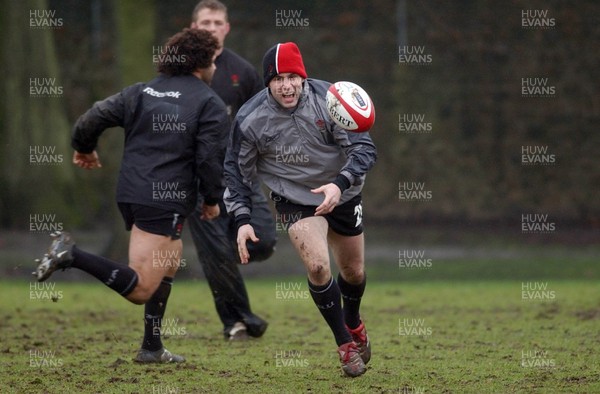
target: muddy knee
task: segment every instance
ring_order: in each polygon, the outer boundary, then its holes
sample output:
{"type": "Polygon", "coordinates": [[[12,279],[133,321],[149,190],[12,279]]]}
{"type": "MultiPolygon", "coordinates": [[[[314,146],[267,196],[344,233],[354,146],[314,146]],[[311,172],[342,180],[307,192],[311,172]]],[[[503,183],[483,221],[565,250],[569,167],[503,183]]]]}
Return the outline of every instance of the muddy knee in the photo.
{"type": "Polygon", "coordinates": [[[325,262],[314,262],[307,265],[307,270],[308,276],[311,282],[316,285],[323,285],[328,281],[331,276],[329,264],[325,262]]]}

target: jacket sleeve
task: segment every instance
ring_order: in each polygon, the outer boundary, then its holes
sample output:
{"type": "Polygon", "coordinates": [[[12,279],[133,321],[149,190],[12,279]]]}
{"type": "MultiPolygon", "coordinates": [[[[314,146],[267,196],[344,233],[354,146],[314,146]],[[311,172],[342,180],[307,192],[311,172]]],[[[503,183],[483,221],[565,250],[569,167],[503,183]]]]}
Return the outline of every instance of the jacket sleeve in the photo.
{"type": "Polygon", "coordinates": [[[227,139],[229,127],[229,119],[224,103],[215,97],[211,97],[200,111],[199,118],[199,125],[196,140],[196,175],[199,181],[199,193],[204,197],[204,202],[208,205],[214,205],[223,199],[223,164],[227,143],[227,139]]]}
{"type": "Polygon", "coordinates": [[[250,222],[250,214],[252,209],[251,194],[252,196],[251,182],[248,175],[243,175],[255,173],[257,157],[257,150],[255,145],[248,137],[244,136],[239,124],[239,118],[236,118],[233,124],[225,159],[224,169],[226,188],[224,196],[225,204],[228,212],[234,216],[237,227],[250,222]]]}
{"type": "Polygon", "coordinates": [[[358,133],[342,130],[337,125],[334,134],[337,142],[343,149],[347,156],[347,161],[334,182],[343,191],[351,186],[363,184],[362,183],[367,173],[374,165],[377,159],[377,150],[368,132],[358,133]]]}
{"type": "MultiPolygon", "coordinates": [[[[99,137],[107,128],[119,126],[124,128],[128,101],[137,99],[137,93],[143,84],[135,84],[114,95],[96,103],[78,119],[73,127],[71,145],[78,153],[91,153],[96,148],[99,137]]],[[[136,108],[134,106],[129,108],[136,108]]]]}

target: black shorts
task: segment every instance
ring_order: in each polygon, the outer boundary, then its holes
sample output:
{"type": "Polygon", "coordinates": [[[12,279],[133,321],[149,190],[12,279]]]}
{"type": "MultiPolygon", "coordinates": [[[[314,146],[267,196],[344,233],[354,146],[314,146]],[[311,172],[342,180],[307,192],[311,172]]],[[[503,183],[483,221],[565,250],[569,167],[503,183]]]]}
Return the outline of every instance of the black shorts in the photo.
{"type": "Polygon", "coordinates": [[[153,234],[170,236],[174,240],[180,239],[185,217],[177,213],[172,212],[149,206],[130,203],[117,203],[125,223],[127,231],[131,230],[133,224],[144,231],[153,234]]]}
{"type": "MultiPolygon", "coordinates": [[[[355,236],[363,233],[362,216],[362,199],[360,194],[348,201],[335,207],[333,211],[323,216],[327,221],[330,229],[339,234],[345,236],[355,236]]],[[[271,198],[275,203],[275,207],[278,213],[276,219],[277,227],[287,231],[292,224],[301,219],[314,216],[317,206],[309,206],[296,204],[274,193],[271,193],[271,198]]]]}

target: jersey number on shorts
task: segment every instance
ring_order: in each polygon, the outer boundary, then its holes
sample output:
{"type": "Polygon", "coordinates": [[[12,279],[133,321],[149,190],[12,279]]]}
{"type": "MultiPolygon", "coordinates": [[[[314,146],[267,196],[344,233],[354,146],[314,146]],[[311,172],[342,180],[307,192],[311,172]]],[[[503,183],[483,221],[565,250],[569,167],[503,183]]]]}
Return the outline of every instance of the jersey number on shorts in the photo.
{"type": "Polygon", "coordinates": [[[357,205],[356,205],[354,209],[354,213],[356,216],[356,222],[355,227],[357,227],[361,225],[362,221],[362,202],[357,205]]]}

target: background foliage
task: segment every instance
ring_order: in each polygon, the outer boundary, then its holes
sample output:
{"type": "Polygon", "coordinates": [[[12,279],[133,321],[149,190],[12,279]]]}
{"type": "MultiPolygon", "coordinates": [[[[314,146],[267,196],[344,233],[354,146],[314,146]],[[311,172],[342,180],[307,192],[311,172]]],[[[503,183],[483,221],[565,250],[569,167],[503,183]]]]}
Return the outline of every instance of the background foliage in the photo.
{"type": "MultiPolygon", "coordinates": [[[[575,5],[557,1],[467,1],[463,2],[383,0],[363,1],[252,1],[228,0],[232,29],[226,44],[259,68],[264,51],[277,42],[295,40],[301,48],[309,76],[331,81],[352,80],[363,86],[373,97],[377,110],[377,120],[372,135],[379,149],[379,161],[369,177],[364,195],[369,220],[376,222],[518,223],[523,212],[545,213],[557,221],[598,228],[598,202],[600,136],[597,132],[600,108],[598,89],[599,56],[596,47],[600,33],[597,17],[600,5],[593,1],[580,1],[575,5]],[[555,98],[521,98],[521,79],[529,77],[547,78],[556,89],[555,98]],[[521,148],[528,145],[545,146],[557,159],[552,166],[524,166],[521,162],[521,148]],[[398,182],[423,182],[434,197],[428,202],[403,202],[398,200],[398,182]],[[521,12],[530,9],[546,10],[557,21],[554,29],[526,29],[521,26],[521,12]],[[431,134],[408,134],[399,132],[399,114],[423,114],[432,125],[431,134]],[[422,46],[433,62],[422,66],[399,64],[398,55],[400,45],[422,46]],[[310,25],[300,29],[276,27],[276,10],[296,10],[310,25]]],[[[87,173],[70,165],[69,127],[92,103],[136,81],[150,79],[155,74],[151,47],[162,45],[171,34],[188,25],[195,0],[173,1],[131,0],[122,1],[26,0],[19,2],[2,1],[2,58],[6,77],[0,81],[4,93],[0,107],[0,227],[26,230],[30,213],[53,212],[69,227],[115,226],[114,186],[121,153],[120,130],[107,131],[99,149],[105,168],[101,171],[87,173]],[[55,77],[65,93],[59,98],[37,98],[29,96],[29,78],[55,77]],[[29,163],[29,148],[38,145],[54,146],[65,158],[60,166],[36,166],[29,163]],[[64,25],[56,29],[31,29],[27,14],[34,9],[54,9],[64,25]]]]}

